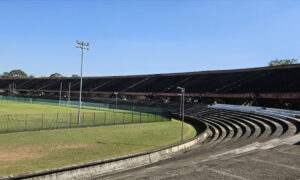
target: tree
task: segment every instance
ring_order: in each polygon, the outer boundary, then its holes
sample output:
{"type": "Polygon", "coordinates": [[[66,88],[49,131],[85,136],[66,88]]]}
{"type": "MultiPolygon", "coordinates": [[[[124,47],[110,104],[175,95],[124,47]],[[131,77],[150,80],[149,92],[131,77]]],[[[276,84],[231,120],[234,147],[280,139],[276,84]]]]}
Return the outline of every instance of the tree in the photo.
{"type": "Polygon", "coordinates": [[[79,77],[79,75],[75,74],[73,74],[72,77],[79,77]]]}
{"type": "Polygon", "coordinates": [[[10,73],[11,77],[28,77],[26,73],[20,69],[16,69],[18,70],[12,70],[10,73]]]}
{"type": "Polygon", "coordinates": [[[16,77],[27,78],[28,77],[26,73],[20,69],[15,69],[17,70],[13,70],[9,72],[4,72],[1,77],[16,77]]]}
{"type": "Polygon", "coordinates": [[[1,77],[6,78],[10,77],[10,76],[9,72],[3,72],[3,75],[2,73],[1,77]]]}
{"type": "Polygon", "coordinates": [[[297,63],[297,59],[293,58],[291,59],[277,59],[270,61],[268,65],[271,66],[278,66],[282,65],[295,64],[297,63]]]}
{"type": "Polygon", "coordinates": [[[54,73],[49,76],[50,78],[57,77],[62,77],[64,76],[59,73],[54,73]]]}

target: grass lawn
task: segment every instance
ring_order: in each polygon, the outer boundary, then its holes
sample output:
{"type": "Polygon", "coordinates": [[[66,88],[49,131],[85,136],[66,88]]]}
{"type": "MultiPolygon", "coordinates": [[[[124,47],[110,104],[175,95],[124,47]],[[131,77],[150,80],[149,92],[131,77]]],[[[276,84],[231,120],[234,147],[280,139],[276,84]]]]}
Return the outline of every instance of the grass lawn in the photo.
{"type": "MultiPolygon", "coordinates": [[[[11,101],[1,101],[0,99],[0,114],[32,114],[51,113],[74,113],[78,111],[78,108],[72,107],[68,107],[55,105],[41,104],[36,104],[17,102],[11,101]]],[[[93,112],[98,111],[100,110],[86,109],[82,109],[82,112],[93,112]]]]}
{"type": "MultiPolygon", "coordinates": [[[[143,124],[136,124],[94,127],[88,128],[63,129],[59,130],[46,130],[42,131],[0,134],[0,176],[5,176],[15,174],[27,173],[28,172],[65,166],[75,164],[111,158],[150,150],[169,145],[174,144],[180,141],[180,133],[181,121],[171,120],[173,121],[147,123],[143,124]]],[[[196,130],[191,126],[185,123],[184,128],[184,139],[193,138],[196,134],[196,130]]]]}
{"type": "Polygon", "coordinates": [[[140,123],[151,122],[166,121],[170,120],[164,116],[162,116],[158,113],[155,114],[151,113],[144,113],[129,111],[115,110],[93,109],[89,109],[83,108],[81,112],[81,120],[79,124],[78,122],[77,113],[78,109],[74,107],[68,107],[55,105],[43,104],[37,104],[25,103],[9,101],[0,101],[0,133],[18,132],[25,131],[29,131],[45,129],[73,128],[76,127],[85,127],[106,125],[127,124],[140,123]]]}

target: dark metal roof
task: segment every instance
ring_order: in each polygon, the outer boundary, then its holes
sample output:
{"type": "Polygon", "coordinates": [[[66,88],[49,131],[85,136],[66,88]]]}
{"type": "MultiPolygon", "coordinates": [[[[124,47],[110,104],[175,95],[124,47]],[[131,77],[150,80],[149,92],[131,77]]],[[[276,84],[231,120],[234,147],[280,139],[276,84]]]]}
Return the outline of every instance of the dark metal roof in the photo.
{"type": "MultiPolygon", "coordinates": [[[[135,75],[114,76],[98,76],[82,77],[85,79],[105,79],[110,78],[108,79],[115,78],[136,78],[143,77],[162,76],[186,76],[191,75],[210,74],[230,73],[248,72],[255,71],[265,71],[272,70],[285,69],[296,68],[300,68],[300,63],[298,64],[287,65],[275,66],[258,67],[252,68],[237,69],[225,70],[217,70],[201,71],[187,72],[173,73],[155,74],[135,75]]],[[[78,79],[81,77],[56,77],[52,78],[48,77],[26,78],[21,78],[15,77],[13,78],[0,78],[0,80],[3,79],[3,80],[10,79],[78,79]]]]}

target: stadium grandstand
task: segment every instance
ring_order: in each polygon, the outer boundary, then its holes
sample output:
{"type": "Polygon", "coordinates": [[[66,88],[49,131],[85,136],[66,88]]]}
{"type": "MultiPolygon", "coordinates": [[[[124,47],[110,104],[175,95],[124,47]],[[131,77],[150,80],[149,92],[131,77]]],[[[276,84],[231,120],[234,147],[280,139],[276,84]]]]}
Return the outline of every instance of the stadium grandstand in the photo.
{"type": "MultiPolygon", "coordinates": [[[[83,96],[84,100],[93,101],[100,101],[109,103],[113,103],[115,92],[118,92],[119,103],[141,103],[147,105],[164,105],[179,101],[179,93],[177,86],[185,87],[186,90],[187,102],[208,103],[210,104],[216,102],[220,103],[239,104],[248,104],[260,106],[295,109],[300,109],[300,105],[299,101],[300,97],[300,64],[289,65],[231,70],[207,71],[180,73],[121,76],[83,77],[83,96]]],[[[37,96],[40,98],[58,98],[60,88],[66,97],[70,89],[71,98],[75,100],[78,96],[80,81],[79,77],[63,77],[59,78],[0,78],[0,88],[5,95],[28,96],[37,96]],[[13,92],[9,89],[13,84],[15,88],[13,92]]]]}
{"type": "MultiPolygon", "coordinates": [[[[83,96],[85,101],[94,102],[115,103],[116,99],[119,103],[140,106],[157,106],[169,110],[173,118],[180,119],[182,115],[179,103],[181,95],[177,87],[180,86],[186,88],[185,115],[185,121],[193,126],[197,131],[197,135],[193,141],[204,138],[191,148],[167,157],[161,155],[150,160],[138,161],[138,166],[122,162],[135,157],[141,160],[145,156],[151,158],[151,153],[163,152],[164,149],[151,152],[113,159],[112,161],[102,161],[38,172],[14,176],[6,179],[38,178],[75,179],[146,179],[150,177],[154,179],[216,179],[300,179],[299,158],[300,128],[300,98],[300,64],[282,66],[229,70],[194,72],[184,73],[98,77],[83,77],[83,96]],[[104,163],[122,164],[112,168],[97,170],[97,167],[105,167],[104,163]],[[133,169],[142,165],[146,166],[133,169]]],[[[59,94],[63,93],[63,98],[68,98],[68,94],[72,95],[72,100],[77,100],[79,91],[79,78],[0,78],[0,88],[3,95],[28,97],[35,98],[58,99],[59,94]]]]}
{"type": "Polygon", "coordinates": [[[126,0],[116,1],[44,1],[40,0],[0,1],[1,26],[0,31],[1,42],[0,93],[0,180],[38,179],[45,180],[203,180],[300,180],[300,26],[300,1],[250,1],[189,1],[179,0],[137,1],[126,0]]]}

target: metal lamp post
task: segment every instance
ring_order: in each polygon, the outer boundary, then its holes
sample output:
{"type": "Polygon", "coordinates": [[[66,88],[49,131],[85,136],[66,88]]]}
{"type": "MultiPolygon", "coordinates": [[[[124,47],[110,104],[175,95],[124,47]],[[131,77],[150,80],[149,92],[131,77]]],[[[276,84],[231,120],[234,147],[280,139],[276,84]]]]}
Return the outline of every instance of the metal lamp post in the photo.
{"type": "Polygon", "coordinates": [[[79,99],[78,114],[78,125],[80,122],[80,118],[81,102],[82,86],[82,76],[83,60],[83,50],[86,49],[84,50],[89,50],[89,43],[87,42],[81,41],[77,41],[76,39],[76,44],[77,44],[76,48],[80,48],[82,53],[81,56],[81,67],[80,82],[80,88],[79,99]]]}
{"type": "Polygon", "coordinates": [[[182,121],[181,132],[181,142],[183,142],[183,130],[184,116],[184,102],[185,92],[185,88],[179,87],[178,85],[177,89],[181,90],[181,100],[180,109],[181,113],[180,111],[182,117],[182,121]]]}

